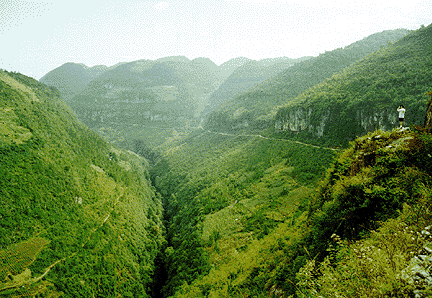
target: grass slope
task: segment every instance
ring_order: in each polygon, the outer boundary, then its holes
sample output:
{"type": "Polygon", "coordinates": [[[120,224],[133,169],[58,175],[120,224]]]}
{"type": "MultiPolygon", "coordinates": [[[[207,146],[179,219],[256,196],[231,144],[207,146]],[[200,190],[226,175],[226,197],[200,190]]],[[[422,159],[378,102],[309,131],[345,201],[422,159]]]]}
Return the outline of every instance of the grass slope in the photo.
{"type": "Polygon", "coordinates": [[[2,204],[0,211],[0,296],[5,297],[43,296],[57,297],[63,294],[68,297],[90,297],[94,296],[113,297],[150,297],[155,257],[162,242],[161,204],[149,182],[148,165],[144,159],[131,152],[117,150],[78,121],[71,110],[59,97],[58,91],[21,74],[0,71],[0,183],[0,196],[2,204]]]}

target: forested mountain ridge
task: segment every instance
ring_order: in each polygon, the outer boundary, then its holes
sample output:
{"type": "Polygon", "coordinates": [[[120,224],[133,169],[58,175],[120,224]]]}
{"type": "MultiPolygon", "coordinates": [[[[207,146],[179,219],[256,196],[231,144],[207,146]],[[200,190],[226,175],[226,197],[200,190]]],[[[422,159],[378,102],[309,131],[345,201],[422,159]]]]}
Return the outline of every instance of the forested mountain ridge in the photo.
{"type": "Polygon", "coordinates": [[[270,127],[274,127],[274,117],[279,105],[285,105],[291,102],[298,102],[297,97],[304,92],[315,85],[324,81],[328,78],[368,55],[383,48],[396,41],[410,32],[409,30],[401,29],[385,31],[373,34],[342,49],[342,48],[337,49],[322,54],[318,56],[296,64],[276,76],[249,89],[237,97],[225,102],[217,111],[213,111],[207,118],[205,123],[205,127],[216,130],[230,130],[245,127],[261,129],[270,127]]]}
{"type": "Polygon", "coordinates": [[[406,110],[405,125],[418,125],[423,124],[424,116],[424,108],[427,98],[423,95],[430,90],[432,76],[430,72],[432,65],[432,24],[407,35],[388,47],[370,55],[353,65],[334,75],[321,84],[316,85],[300,95],[297,99],[298,104],[291,104],[277,110],[275,127],[276,131],[295,131],[305,135],[323,136],[333,143],[345,144],[355,137],[377,129],[389,130],[398,123],[396,109],[400,104],[404,105],[406,110]]]}
{"type": "Polygon", "coordinates": [[[0,194],[2,205],[0,209],[0,296],[5,297],[60,297],[88,297],[97,296],[150,297],[156,256],[163,242],[162,209],[161,203],[148,179],[148,162],[137,154],[115,148],[78,121],[72,111],[61,99],[58,91],[22,74],[0,71],[0,194]]]}
{"type": "Polygon", "coordinates": [[[116,67],[117,65],[109,68],[103,65],[98,66],[88,67],[84,64],[70,63],[66,63],[51,71],[42,77],[39,81],[47,85],[56,87],[61,93],[64,98],[66,99],[78,93],[85,87],[88,82],[109,70],[116,67]]]}
{"type": "Polygon", "coordinates": [[[252,86],[257,84],[277,75],[281,72],[287,69],[297,63],[310,59],[312,57],[304,57],[296,59],[291,59],[284,57],[285,58],[266,59],[258,60],[260,61],[251,60],[238,67],[221,85],[218,89],[213,92],[208,100],[209,102],[205,109],[205,114],[218,109],[225,102],[238,95],[252,86]]]}
{"type": "Polygon", "coordinates": [[[219,66],[221,75],[225,78],[227,78],[239,67],[243,65],[248,62],[252,61],[253,60],[245,57],[238,57],[229,60],[223,63],[219,66]]]}
{"type": "Polygon", "coordinates": [[[230,60],[218,66],[208,58],[197,58],[192,61],[183,56],[175,56],[162,58],[155,60],[140,60],[127,63],[120,63],[108,68],[104,68],[90,79],[88,72],[99,67],[89,68],[83,65],[68,63],[50,72],[40,80],[58,88],[64,98],[77,114],[78,118],[90,127],[95,128],[116,123],[116,127],[123,121],[125,126],[135,124],[151,126],[160,123],[198,122],[204,109],[208,112],[218,101],[210,97],[215,92],[229,97],[256,83],[266,79],[289,67],[293,64],[308,58],[290,59],[285,57],[255,61],[241,57],[230,60]],[[227,79],[239,68],[246,67],[241,71],[242,82],[238,82],[238,73],[227,79]],[[108,110],[110,106],[117,106],[113,113],[108,110]],[[255,67],[243,66],[249,63],[255,63],[255,67]],[[227,81],[220,91],[219,86],[227,81]],[[133,103],[126,106],[122,103],[133,103]],[[70,72],[69,78],[66,72],[70,72]]]}
{"type": "Polygon", "coordinates": [[[91,127],[106,123],[124,123],[132,124],[144,121],[158,121],[167,120],[176,121],[180,119],[193,117],[195,103],[190,98],[185,80],[179,69],[185,63],[174,61],[159,62],[151,61],[141,61],[133,63],[128,63],[120,66],[112,72],[108,72],[89,83],[82,92],[69,100],[69,104],[77,112],[77,116],[85,123],[91,127]],[[130,102],[134,105],[124,104],[130,102]],[[112,110],[113,105],[116,109],[112,110]]]}
{"type": "Polygon", "coordinates": [[[193,120],[195,116],[202,109],[203,101],[208,94],[218,87],[221,81],[217,65],[208,59],[198,58],[191,61],[185,57],[167,57],[156,60],[140,60],[128,63],[124,63],[107,71],[86,84],[80,92],[71,97],[67,97],[67,102],[77,114],[79,119],[92,128],[99,128],[103,126],[126,126],[136,124],[147,126],[162,123],[182,123],[193,120]]]}

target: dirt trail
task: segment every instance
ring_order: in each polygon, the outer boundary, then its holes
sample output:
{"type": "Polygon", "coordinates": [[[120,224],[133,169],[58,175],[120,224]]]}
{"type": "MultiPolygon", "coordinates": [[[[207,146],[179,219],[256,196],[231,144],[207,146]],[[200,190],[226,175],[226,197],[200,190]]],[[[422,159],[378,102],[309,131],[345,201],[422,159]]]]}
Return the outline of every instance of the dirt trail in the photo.
{"type": "Polygon", "coordinates": [[[305,143],[297,141],[295,141],[284,139],[280,139],[265,137],[261,135],[245,135],[229,134],[225,133],[213,132],[208,130],[204,130],[201,125],[196,128],[196,129],[200,129],[206,132],[216,134],[228,136],[239,137],[245,137],[243,136],[250,137],[257,137],[269,140],[282,141],[292,142],[294,143],[303,145],[316,148],[330,150],[338,152],[341,150],[339,149],[332,148],[326,147],[322,147],[305,143]]]}
{"type": "MultiPolygon", "coordinates": [[[[301,144],[302,145],[321,149],[330,150],[337,152],[339,152],[344,149],[337,148],[339,149],[327,147],[323,147],[310,144],[286,139],[281,139],[265,137],[261,135],[244,135],[223,133],[206,130],[201,126],[202,122],[196,127],[192,127],[188,126],[187,128],[189,129],[193,129],[197,130],[200,129],[204,131],[205,132],[222,135],[229,136],[238,137],[242,136],[251,137],[258,137],[269,140],[282,141],[292,142],[297,144],[301,144]]],[[[183,129],[183,127],[179,127],[177,128],[168,126],[164,127],[160,126],[162,127],[157,127],[160,129],[164,128],[165,129],[179,129],[179,130],[183,129]]]]}

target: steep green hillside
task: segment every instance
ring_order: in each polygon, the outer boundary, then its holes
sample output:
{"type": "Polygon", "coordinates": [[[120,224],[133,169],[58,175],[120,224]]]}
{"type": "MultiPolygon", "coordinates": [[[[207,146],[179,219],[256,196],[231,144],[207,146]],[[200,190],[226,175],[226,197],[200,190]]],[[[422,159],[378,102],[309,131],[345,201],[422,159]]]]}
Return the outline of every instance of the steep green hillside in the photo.
{"type": "MultiPolygon", "coordinates": [[[[55,95],[56,91],[18,74],[2,75],[3,84],[18,99],[6,101],[2,113],[2,156],[6,162],[0,193],[12,207],[2,214],[2,239],[8,239],[0,251],[0,258],[11,273],[3,270],[3,291],[11,296],[24,281],[33,286],[30,291],[56,295],[61,292],[74,296],[145,296],[151,292],[154,297],[409,297],[432,295],[432,215],[432,157],[431,116],[425,121],[430,127],[395,129],[396,107],[402,103],[407,108],[407,124],[423,123],[426,107],[425,92],[430,90],[431,25],[411,33],[406,30],[387,31],[373,35],[346,48],[333,51],[295,65],[275,80],[267,81],[265,91],[259,86],[240,96],[206,119],[205,126],[163,121],[176,106],[186,109],[176,116],[193,118],[189,95],[199,90],[198,98],[205,99],[219,78],[211,61],[202,58],[191,61],[184,57],[170,57],[157,61],[138,61],[115,68],[126,72],[117,82],[107,72],[91,82],[75,100],[75,109],[108,139],[145,157],[148,162],[130,152],[120,151],[89,132],[71,116],[70,109],[54,97],[41,101],[48,94],[55,95]],[[166,242],[162,237],[160,198],[164,204],[163,221],[166,231],[166,242]],[[340,144],[348,148],[342,152],[333,148],[340,144]],[[19,222],[17,233],[11,218],[19,222]],[[301,143],[306,139],[317,145],[301,143]],[[150,187],[149,176],[155,188],[150,187]]],[[[233,69],[246,61],[240,58],[233,61],[233,69]]],[[[427,115],[431,115],[431,101],[427,115]]]]}
{"type": "Polygon", "coordinates": [[[181,77],[176,74],[172,66],[165,63],[154,63],[151,68],[142,72],[135,72],[131,69],[137,65],[127,65],[130,69],[121,76],[108,80],[102,77],[89,83],[84,91],[70,99],[70,104],[81,120],[92,128],[97,128],[101,126],[107,126],[121,128],[125,125],[139,124],[145,126],[162,122],[178,122],[193,117],[196,106],[189,97],[187,89],[181,77]]]}
{"type": "Polygon", "coordinates": [[[238,57],[229,60],[223,63],[219,66],[221,75],[225,78],[227,78],[239,67],[243,65],[248,62],[252,61],[251,59],[244,57],[238,57]]]}
{"type": "Polygon", "coordinates": [[[60,92],[64,98],[69,98],[83,90],[88,82],[104,73],[110,69],[104,65],[98,66],[88,67],[83,64],[70,63],[66,63],[51,71],[41,78],[39,81],[47,85],[56,87],[60,92]]]}
{"type": "Polygon", "coordinates": [[[67,102],[77,114],[79,119],[92,128],[109,127],[119,129],[136,124],[142,127],[169,123],[171,125],[193,121],[203,108],[203,104],[211,92],[219,86],[222,80],[219,74],[218,68],[210,59],[198,58],[191,61],[184,57],[167,57],[156,61],[146,60],[140,60],[121,65],[107,72],[88,83],[86,87],[80,94],[76,95],[67,102]]]}
{"type": "MultiPolygon", "coordinates": [[[[396,297],[412,297],[414,290],[425,285],[410,283],[410,276],[417,274],[411,263],[414,256],[422,252],[422,247],[430,242],[427,232],[420,232],[432,222],[429,210],[431,205],[432,159],[430,154],[432,139],[430,134],[394,130],[390,132],[378,131],[355,140],[345,152],[341,154],[333,167],[328,170],[327,178],[323,182],[319,195],[311,202],[309,212],[311,232],[303,243],[309,243],[308,250],[312,257],[321,254],[315,261],[324,260],[320,266],[311,261],[296,278],[300,284],[297,293],[300,297],[307,297],[307,293],[327,296],[331,296],[342,291],[346,293],[344,297],[384,297],[388,295],[396,297]],[[307,281],[307,274],[317,274],[314,281],[307,281]],[[363,239],[356,242],[341,241],[336,239],[363,239]],[[332,234],[336,245],[331,246],[330,255],[328,255],[332,234]],[[326,248],[328,253],[323,253],[326,248]]],[[[432,290],[430,285],[425,288],[432,290]]]]}
{"type": "Polygon", "coordinates": [[[111,70],[106,72],[97,78],[95,81],[102,85],[107,84],[116,84],[114,85],[125,87],[138,85],[140,82],[140,74],[144,71],[150,70],[155,63],[155,61],[142,59],[144,60],[140,60],[132,62],[124,63],[111,70]]]}
{"type": "Polygon", "coordinates": [[[209,89],[214,90],[212,85],[217,82],[218,84],[222,78],[219,72],[219,68],[214,62],[207,58],[200,57],[193,60],[184,67],[182,71],[184,78],[199,89],[209,89]]]}
{"type": "MultiPolygon", "coordinates": [[[[285,57],[281,57],[279,58],[270,58],[257,61],[253,60],[244,60],[244,63],[236,68],[232,73],[222,84],[218,89],[211,94],[208,105],[205,109],[205,114],[218,110],[221,105],[242,93],[251,87],[272,77],[276,76],[281,72],[287,69],[296,63],[310,59],[311,57],[304,57],[296,59],[292,59],[285,57]]],[[[220,66],[221,70],[228,65],[224,64],[220,66]]],[[[237,60],[232,59],[226,63],[232,61],[233,65],[237,60]]]]}
{"type": "Polygon", "coordinates": [[[427,133],[394,130],[389,132],[377,131],[351,142],[349,148],[339,154],[315,192],[313,185],[293,174],[305,158],[298,153],[306,154],[312,162],[309,166],[303,165],[301,172],[314,172],[310,177],[319,178],[319,160],[323,166],[330,156],[322,149],[301,148],[287,141],[265,143],[263,138],[240,142],[244,137],[237,137],[238,146],[227,149],[229,136],[198,134],[191,135],[196,146],[191,145],[190,141],[180,141],[167,152],[165,164],[156,166],[156,182],[163,192],[171,225],[170,246],[166,250],[168,260],[167,269],[170,276],[170,289],[177,287],[176,293],[165,291],[175,297],[414,297],[414,293],[432,294],[432,285],[427,281],[431,274],[428,260],[432,245],[429,229],[432,222],[430,211],[432,199],[432,136],[427,133]],[[167,174],[168,165],[175,165],[174,169],[185,169],[185,173],[172,170],[167,174]],[[191,158],[195,153],[205,157],[198,162],[191,158]],[[237,164],[237,168],[224,166],[228,157],[230,164],[237,164]]]}
{"type": "Polygon", "coordinates": [[[210,97],[209,102],[209,106],[208,108],[210,111],[216,109],[227,100],[231,99],[250,87],[268,79],[269,78],[288,68],[294,64],[290,61],[282,62],[269,66],[265,66],[259,62],[254,60],[252,60],[237,68],[210,97]]]}
{"type": "Polygon", "coordinates": [[[300,62],[305,61],[314,57],[310,56],[304,56],[304,57],[292,59],[292,58],[285,57],[271,58],[267,58],[259,60],[259,62],[262,66],[266,66],[265,67],[274,65],[285,62],[290,62],[293,64],[300,62]]]}
{"type": "Polygon", "coordinates": [[[72,111],[59,97],[59,92],[21,74],[0,71],[0,196],[2,204],[0,211],[0,297],[58,297],[62,294],[67,297],[150,297],[154,267],[154,260],[163,242],[161,217],[162,209],[161,203],[150,184],[147,161],[132,152],[118,150],[77,121],[72,111]]]}
{"type": "MultiPolygon", "coordinates": [[[[227,78],[239,67],[253,60],[248,58],[242,57],[238,57],[229,60],[223,63],[219,66],[219,70],[222,77],[227,78]]],[[[305,56],[297,59],[292,59],[287,57],[269,58],[262,59],[258,61],[263,67],[267,67],[276,64],[285,62],[289,62],[293,64],[299,62],[313,58],[309,56],[305,56]]]]}
{"type": "Polygon", "coordinates": [[[274,113],[267,115],[278,106],[294,101],[299,101],[295,98],[309,88],[321,82],[366,56],[382,48],[406,35],[410,31],[403,29],[397,30],[385,31],[374,34],[350,45],[344,48],[339,48],[308,60],[298,63],[276,76],[251,88],[237,97],[227,102],[217,111],[209,115],[205,125],[210,129],[220,129],[229,130],[235,127],[256,127],[260,128],[274,125],[273,119],[274,113]],[[260,120],[265,120],[263,124],[260,120]]]}
{"type": "Polygon", "coordinates": [[[257,252],[256,247],[265,244],[266,235],[280,229],[280,224],[293,221],[295,205],[313,192],[314,184],[320,177],[335,155],[334,150],[326,148],[317,148],[285,140],[267,139],[257,136],[235,136],[206,132],[199,129],[188,133],[175,135],[157,149],[162,152],[151,172],[154,184],[163,197],[164,203],[168,245],[165,251],[165,266],[168,277],[162,292],[165,296],[170,296],[184,283],[190,283],[207,275],[218,266],[231,266],[232,255],[242,251],[256,257],[257,252]]]}
{"type": "Polygon", "coordinates": [[[334,144],[346,144],[357,136],[379,128],[387,130],[398,125],[396,108],[402,104],[406,107],[405,125],[416,125],[423,124],[426,100],[424,93],[430,90],[431,85],[432,49],[432,24],[407,35],[388,47],[369,55],[355,64],[334,75],[326,81],[314,86],[296,98],[297,104],[293,103],[277,110],[275,129],[279,130],[300,132],[303,137],[322,137],[334,144]]]}

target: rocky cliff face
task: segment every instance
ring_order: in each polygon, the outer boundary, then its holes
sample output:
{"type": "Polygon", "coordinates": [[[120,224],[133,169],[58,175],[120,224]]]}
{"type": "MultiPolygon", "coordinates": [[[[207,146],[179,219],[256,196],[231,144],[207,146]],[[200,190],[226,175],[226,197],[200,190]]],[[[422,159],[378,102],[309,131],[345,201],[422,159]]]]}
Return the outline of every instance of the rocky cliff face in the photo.
{"type": "MultiPolygon", "coordinates": [[[[321,137],[329,133],[328,129],[333,129],[336,123],[341,122],[342,117],[347,117],[329,109],[322,111],[318,111],[312,107],[307,108],[303,107],[293,107],[290,111],[283,116],[278,118],[275,122],[275,131],[288,131],[295,132],[308,131],[317,137],[321,137]]],[[[364,109],[359,109],[352,112],[350,124],[355,127],[359,132],[364,133],[378,129],[389,130],[393,127],[398,124],[397,113],[388,109],[383,109],[379,111],[371,112],[364,109]]],[[[349,129],[337,125],[337,129],[349,129]]]]}
{"type": "Polygon", "coordinates": [[[122,123],[126,125],[139,124],[144,124],[149,121],[154,122],[180,121],[182,117],[172,115],[164,114],[160,112],[142,109],[117,109],[119,110],[111,109],[104,109],[98,108],[89,109],[77,108],[76,111],[82,121],[91,127],[102,125],[111,124],[122,123]]]}
{"type": "Polygon", "coordinates": [[[141,89],[122,86],[113,82],[104,82],[93,88],[94,92],[83,93],[70,100],[70,104],[80,120],[91,128],[96,128],[102,126],[117,125],[121,124],[128,125],[138,124],[145,125],[154,122],[180,121],[184,118],[193,116],[194,107],[190,100],[185,98],[179,88],[167,85],[142,88],[141,89]]]}
{"type": "Polygon", "coordinates": [[[298,132],[308,130],[314,133],[318,137],[324,136],[323,135],[325,127],[330,115],[330,111],[326,111],[319,121],[318,125],[313,125],[311,122],[311,118],[313,110],[312,108],[297,107],[291,110],[285,117],[280,119],[276,121],[275,126],[276,131],[285,131],[298,132]]]}
{"type": "Polygon", "coordinates": [[[366,132],[376,129],[389,130],[393,127],[398,124],[398,116],[396,112],[388,109],[383,110],[370,113],[364,110],[358,110],[356,117],[354,121],[358,122],[364,130],[366,132]]]}
{"type": "Polygon", "coordinates": [[[427,109],[425,119],[424,125],[426,129],[432,131],[432,91],[425,94],[430,96],[430,97],[429,101],[427,105],[427,109]]]}

